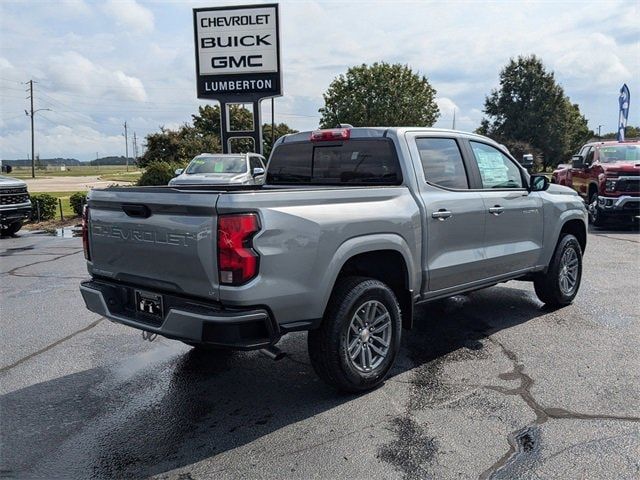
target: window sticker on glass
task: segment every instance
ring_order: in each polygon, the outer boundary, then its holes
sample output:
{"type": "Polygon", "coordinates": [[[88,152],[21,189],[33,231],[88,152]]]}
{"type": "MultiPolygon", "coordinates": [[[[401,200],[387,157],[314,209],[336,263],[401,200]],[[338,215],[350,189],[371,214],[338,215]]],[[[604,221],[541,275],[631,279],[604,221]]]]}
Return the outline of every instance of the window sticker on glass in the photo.
{"type": "Polygon", "coordinates": [[[498,184],[508,182],[508,170],[504,163],[501,155],[499,152],[475,151],[478,164],[482,178],[483,184],[498,184]]]}
{"type": "Polygon", "coordinates": [[[521,172],[515,163],[497,149],[488,145],[471,141],[471,145],[481,177],[482,185],[483,188],[523,188],[521,172]]]}

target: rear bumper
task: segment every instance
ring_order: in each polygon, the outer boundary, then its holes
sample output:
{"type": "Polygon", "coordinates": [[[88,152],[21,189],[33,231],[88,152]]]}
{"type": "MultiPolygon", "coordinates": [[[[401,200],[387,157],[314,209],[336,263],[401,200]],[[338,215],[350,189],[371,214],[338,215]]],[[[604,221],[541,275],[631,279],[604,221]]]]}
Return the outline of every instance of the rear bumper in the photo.
{"type": "Polygon", "coordinates": [[[640,215],[640,196],[634,196],[625,195],[617,197],[610,197],[598,196],[598,205],[602,211],[608,214],[633,215],[640,215]]]}
{"type": "Polygon", "coordinates": [[[89,280],[81,283],[80,290],[86,305],[89,310],[105,317],[112,321],[170,338],[192,343],[214,345],[246,350],[263,348],[276,343],[281,336],[278,327],[266,309],[230,310],[217,305],[168,294],[162,294],[165,310],[163,319],[151,319],[135,310],[135,287],[101,280],[89,280]]]}

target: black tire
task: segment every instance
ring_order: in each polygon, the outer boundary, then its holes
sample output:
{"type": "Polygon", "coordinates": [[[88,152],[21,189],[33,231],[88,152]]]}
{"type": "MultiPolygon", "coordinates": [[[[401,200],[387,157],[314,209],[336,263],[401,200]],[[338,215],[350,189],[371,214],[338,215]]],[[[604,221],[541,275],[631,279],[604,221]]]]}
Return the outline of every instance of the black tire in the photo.
{"type": "Polygon", "coordinates": [[[538,274],[534,280],[534,286],[537,297],[545,304],[552,307],[559,307],[567,305],[571,303],[575,297],[580,287],[582,271],[582,251],[579,243],[574,235],[566,234],[560,238],[546,273],[542,274],[538,274]],[[571,257],[572,253],[566,253],[570,250],[574,251],[577,262],[577,268],[575,282],[568,292],[561,284],[561,277],[565,266],[564,262],[565,254],[571,257]]]}
{"type": "MultiPolygon", "coordinates": [[[[401,332],[401,314],[398,302],[392,290],[383,282],[365,277],[346,277],[338,280],[333,292],[320,328],[308,332],[308,346],[311,363],[315,371],[324,382],[342,391],[351,392],[360,392],[375,388],[384,381],[393,365],[400,346],[401,332]],[[389,314],[390,326],[385,329],[389,335],[386,355],[379,360],[381,362],[369,371],[359,371],[348,352],[350,326],[357,313],[363,313],[361,309],[368,303],[381,306],[376,307],[389,314]]],[[[369,355],[369,361],[377,355],[372,349],[369,355]]],[[[373,347],[366,346],[367,351],[373,347]]]]}
{"type": "Polygon", "coordinates": [[[12,236],[19,231],[22,227],[22,221],[18,221],[5,226],[3,224],[1,232],[3,234],[1,235],[12,236]]]}
{"type": "Polygon", "coordinates": [[[589,214],[589,222],[595,227],[602,227],[606,222],[606,214],[598,205],[597,196],[598,198],[597,192],[594,192],[591,196],[589,200],[588,210],[589,214]]]}

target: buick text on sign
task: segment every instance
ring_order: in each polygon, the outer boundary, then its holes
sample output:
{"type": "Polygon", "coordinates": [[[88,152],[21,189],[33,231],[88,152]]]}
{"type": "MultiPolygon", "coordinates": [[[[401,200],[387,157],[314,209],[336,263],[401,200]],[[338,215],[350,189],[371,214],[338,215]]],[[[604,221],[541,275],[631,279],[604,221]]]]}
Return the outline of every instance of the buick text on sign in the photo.
{"type": "Polygon", "coordinates": [[[222,95],[263,94],[267,96],[280,94],[278,11],[277,5],[261,5],[259,6],[219,7],[206,9],[194,9],[194,20],[198,82],[198,97],[215,98],[222,95]]]}

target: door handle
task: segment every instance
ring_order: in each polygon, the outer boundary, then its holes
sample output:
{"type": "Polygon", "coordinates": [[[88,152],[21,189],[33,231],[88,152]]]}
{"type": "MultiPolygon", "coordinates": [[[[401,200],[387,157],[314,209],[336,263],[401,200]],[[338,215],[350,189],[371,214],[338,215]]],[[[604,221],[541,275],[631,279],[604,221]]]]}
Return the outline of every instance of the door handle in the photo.
{"type": "Polygon", "coordinates": [[[439,209],[439,210],[432,213],[432,218],[437,219],[441,221],[443,221],[447,219],[453,215],[450,211],[443,209],[439,209]]]}
{"type": "Polygon", "coordinates": [[[497,216],[503,213],[504,212],[504,208],[498,205],[489,208],[489,212],[494,215],[497,216]]]}

